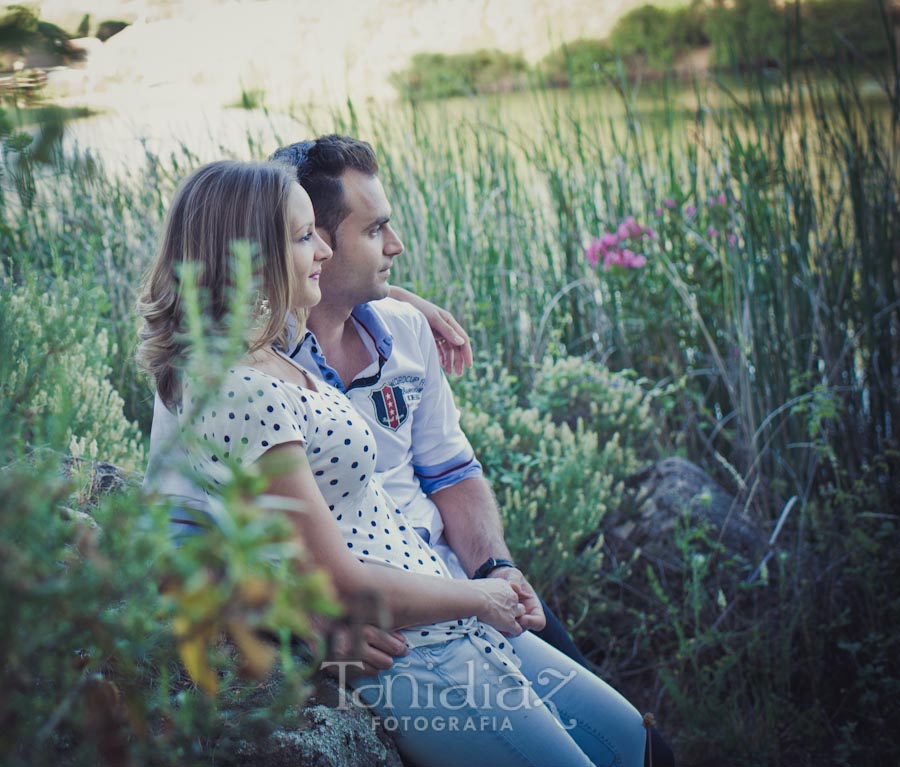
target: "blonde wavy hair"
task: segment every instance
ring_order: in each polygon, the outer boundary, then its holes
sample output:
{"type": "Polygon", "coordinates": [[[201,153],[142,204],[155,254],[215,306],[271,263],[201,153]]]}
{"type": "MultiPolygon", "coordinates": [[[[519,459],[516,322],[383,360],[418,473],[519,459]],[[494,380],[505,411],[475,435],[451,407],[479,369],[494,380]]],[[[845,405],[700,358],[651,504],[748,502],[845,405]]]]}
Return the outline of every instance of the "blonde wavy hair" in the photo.
{"type": "Polygon", "coordinates": [[[255,327],[247,339],[248,352],[273,343],[288,345],[288,318],[293,315],[299,330],[306,319],[293,309],[295,289],[291,258],[291,236],[287,202],[296,180],[291,170],[278,163],[221,161],[201,166],[181,183],[170,206],[159,251],[143,284],[137,310],[143,320],[137,356],[139,365],[153,376],[161,399],[171,411],[181,402],[180,370],[189,351],[185,339],[186,324],[181,266],[193,263],[196,275],[196,287],[205,320],[213,334],[226,326],[235,283],[235,259],[232,249],[236,242],[245,241],[251,244],[253,274],[262,303],[268,304],[268,311],[257,315],[255,327]]]}

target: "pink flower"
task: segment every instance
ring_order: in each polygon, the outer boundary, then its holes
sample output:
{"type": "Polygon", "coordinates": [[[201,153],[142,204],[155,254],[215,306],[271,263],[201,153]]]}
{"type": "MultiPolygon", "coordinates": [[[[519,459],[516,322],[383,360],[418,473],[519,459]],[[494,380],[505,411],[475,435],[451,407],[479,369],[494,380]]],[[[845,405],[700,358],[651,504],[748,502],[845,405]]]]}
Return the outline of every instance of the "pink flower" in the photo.
{"type": "Polygon", "coordinates": [[[710,225],[706,231],[708,239],[715,239],[718,235],[718,230],[710,225]]]}
{"type": "Polygon", "coordinates": [[[684,210],[685,217],[689,219],[693,217],[697,213],[697,208],[693,205],[687,205],[684,210]]]}
{"type": "Polygon", "coordinates": [[[669,209],[674,209],[676,205],[675,200],[670,197],[666,197],[663,201],[664,206],[669,209]]]}
{"type": "Polygon", "coordinates": [[[723,207],[727,206],[727,199],[725,193],[720,193],[716,199],[717,204],[723,207]]]}
{"type": "Polygon", "coordinates": [[[639,268],[643,267],[646,263],[646,257],[642,254],[635,254],[631,249],[626,248],[605,254],[603,267],[605,271],[615,266],[621,267],[626,269],[639,268]]]}
{"type": "Polygon", "coordinates": [[[640,237],[643,233],[644,230],[642,226],[636,222],[633,216],[629,216],[623,222],[628,230],[629,236],[636,237],[640,237]]]}
{"type": "Polygon", "coordinates": [[[660,207],[656,207],[654,211],[654,215],[658,218],[662,216],[663,214],[663,209],[660,207]]]}
{"type": "Polygon", "coordinates": [[[585,258],[591,266],[597,267],[602,260],[603,269],[608,270],[615,266],[626,268],[642,268],[646,263],[646,258],[643,254],[637,253],[631,249],[645,237],[652,241],[656,238],[656,234],[652,227],[644,226],[637,222],[634,216],[626,216],[618,226],[615,232],[607,232],[598,237],[593,238],[585,250],[585,258]],[[631,244],[632,248],[623,247],[626,243],[631,244]]]}
{"type": "Polygon", "coordinates": [[[727,239],[729,245],[733,247],[737,244],[737,238],[736,234],[732,232],[728,234],[727,239]]]}
{"type": "Polygon", "coordinates": [[[629,250],[623,251],[623,266],[634,269],[643,267],[646,263],[646,257],[642,254],[637,254],[629,250]]]}
{"type": "Polygon", "coordinates": [[[615,248],[619,243],[619,238],[616,234],[606,233],[599,239],[599,247],[604,253],[609,250],[615,248]]]}

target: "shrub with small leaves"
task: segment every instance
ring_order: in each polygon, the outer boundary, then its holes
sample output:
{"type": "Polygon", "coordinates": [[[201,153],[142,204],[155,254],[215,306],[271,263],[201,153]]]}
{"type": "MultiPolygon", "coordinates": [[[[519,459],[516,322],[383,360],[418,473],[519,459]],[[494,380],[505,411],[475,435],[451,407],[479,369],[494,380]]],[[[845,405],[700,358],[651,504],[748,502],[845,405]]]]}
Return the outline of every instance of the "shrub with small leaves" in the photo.
{"type": "Polygon", "coordinates": [[[7,454],[28,444],[62,450],[70,449],[76,456],[86,454],[116,463],[131,471],[143,466],[144,460],[139,429],[123,415],[124,402],[109,380],[112,372],[108,359],[116,353],[96,310],[95,296],[62,280],[30,280],[15,286],[9,277],[0,277],[0,338],[4,351],[0,359],[0,398],[6,438],[2,450],[7,454]]]}
{"type": "Polygon", "coordinates": [[[600,534],[604,517],[623,503],[624,477],[636,468],[633,452],[622,449],[617,434],[602,442],[580,419],[573,428],[535,410],[513,407],[496,420],[486,413],[469,408],[463,411],[462,422],[497,496],[506,531],[506,538],[515,559],[544,599],[565,615],[583,615],[587,606],[584,602],[587,592],[584,586],[597,576],[600,568],[600,534]]]}
{"type": "Polygon", "coordinates": [[[647,459],[655,456],[659,430],[652,415],[655,396],[647,387],[648,382],[631,371],[613,371],[601,364],[581,357],[568,356],[555,359],[545,359],[536,374],[529,403],[540,412],[549,414],[556,423],[567,422],[573,429],[580,418],[604,443],[618,435],[621,449],[630,451],[635,458],[647,459]]]}

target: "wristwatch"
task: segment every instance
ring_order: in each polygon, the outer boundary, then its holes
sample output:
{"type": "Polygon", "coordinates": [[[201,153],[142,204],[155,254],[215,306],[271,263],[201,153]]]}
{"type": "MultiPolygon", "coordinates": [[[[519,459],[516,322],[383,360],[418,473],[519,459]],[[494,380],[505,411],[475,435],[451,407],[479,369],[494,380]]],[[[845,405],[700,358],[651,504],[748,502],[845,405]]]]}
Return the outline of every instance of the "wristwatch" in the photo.
{"type": "Polygon", "coordinates": [[[510,560],[501,558],[490,557],[481,565],[477,568],[473,576],[474,579],[481,579],[485,578],[494,570],[500,568],[517,568],[516,564],[510,560]]]}

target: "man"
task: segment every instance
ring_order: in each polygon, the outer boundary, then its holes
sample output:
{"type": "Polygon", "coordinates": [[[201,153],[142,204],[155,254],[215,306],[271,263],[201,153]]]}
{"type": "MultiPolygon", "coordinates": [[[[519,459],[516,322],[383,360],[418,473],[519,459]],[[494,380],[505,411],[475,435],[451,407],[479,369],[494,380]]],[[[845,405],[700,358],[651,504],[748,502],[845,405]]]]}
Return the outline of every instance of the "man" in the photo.
{"type": "MultiPolygon", "coordinates": [[[[346,136],[329,135],[278,149],[271,158],[291,164],[314,204],[318,232],[334,251],[333,259],[324,265],[320,279],[322,301],[309,312],[306,335],[291,355],[303,366],[346,393],[373,430],[378,450],[377,468],[384,487],[409,520],[445,560],[456,577],[493,577],[506,579],[516,589],[527,611],[519,622],[580,663],[587,665],[556,617],[548,614],[523,573],[513,564],[493,495],[458,421],[458,413],[439,361],[439,353],[424,317],[412,307],[388,298],[391,266],[405,248],[390,223],[391,208],[377,174],[379,165],[369,144],[346,136]]],[[[367,628],[362,659],[368,670],[389,668],[393,657],[405,651],[395,636],[367,628]]]]}

